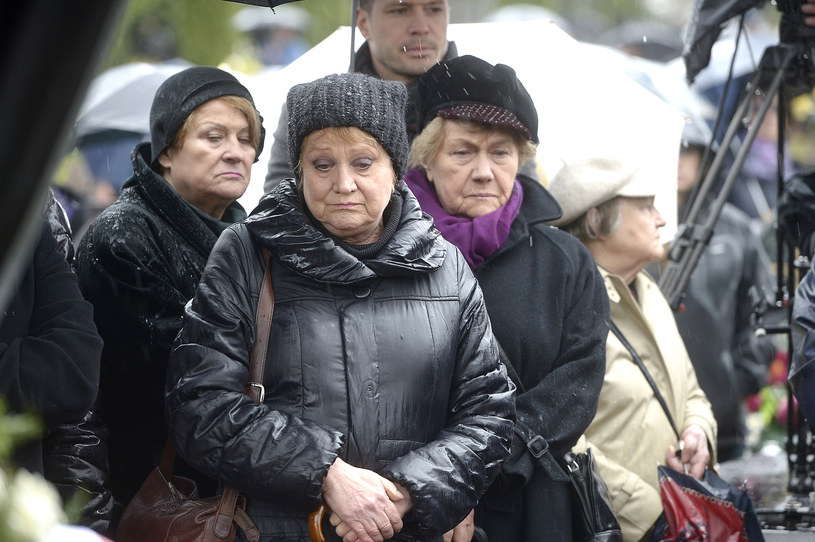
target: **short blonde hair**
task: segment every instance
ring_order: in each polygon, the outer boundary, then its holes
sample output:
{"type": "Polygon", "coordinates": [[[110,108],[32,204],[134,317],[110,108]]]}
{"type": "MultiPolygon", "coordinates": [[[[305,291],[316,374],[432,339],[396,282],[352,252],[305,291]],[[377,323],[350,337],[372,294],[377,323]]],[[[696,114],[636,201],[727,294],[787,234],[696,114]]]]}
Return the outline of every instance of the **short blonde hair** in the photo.
{"type": "Polygon", "coordinates": [[[519,155],[519,166],[536,155],[536,145],[519,132],[512,129],[465,119],[446,119],[437,116],[415,137],[411,147],[408,163],[409,168],[417,167],[421,168],[436,158],[442,144],[444,122],[458,122],[473,131],[500,131],[510,134],[517,147],[519,155]]]}
{"type": "MultiPolygon", "coordinates": [[[[302,140],[301,151],[294,172],[297,182],[298,189],[302,191],[303,176],[302,173],[302,149],[306,148],[306,143],[312,136],[319,135],[325,135],[331,139],[348,144],[363,143],[371,145],[375,147],[381,156],[386,156],[393,171],[393,163],[391,158],[387,151],[375,137],[361,129],[349,126],[339,126],[341,127],[330,126],[310,133],[302,140]]],[[[394,169],[394,184],[398,180],[394,169]]]]}

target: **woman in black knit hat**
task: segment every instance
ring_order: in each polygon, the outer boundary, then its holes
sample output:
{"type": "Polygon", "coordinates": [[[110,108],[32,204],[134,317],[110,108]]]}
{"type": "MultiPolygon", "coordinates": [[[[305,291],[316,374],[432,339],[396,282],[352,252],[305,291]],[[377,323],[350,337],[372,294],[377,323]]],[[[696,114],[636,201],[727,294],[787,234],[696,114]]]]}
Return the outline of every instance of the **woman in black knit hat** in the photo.
{"type": "MultiPolygon", "coordinates": [[[[227,226],[247,216],[237,200],[248,187],[252,165],[264,146],[261,120],[248,90],[233,76],[217,68],[202,66],[185,69],[166,80],[156,93],[150,113],[150,141],[137,145],[131,154],[135,173],[124,185],[120,197],[91,224],[77,248],[77,269],[82,293],[94,306],[94,319],[105,344],[102,359],[99,410],[109,429],[110,488],[120,507],[125,506],[160,459],[167,436],[164,418],[163,395],[167,360],[173,340],[182,326],[184,304],[191,298],[216,239],[227,226]]],[[[203,493],[215,491],[215,482],[193,474],[203,493]]]]}
{"type": "Polygon", "coordinates": [[[262,199],[250,218],[227,229],[213,251],[169,362],[167,415],[176,451],[200,470],[241,491],[263,541],[310,541],[307,518],[321,503],[331,509],[329,535],[351,541],[438,541],[467,515],[496,474],[509,449],[514,417],[513,389],[500,360],[479,288],[461,253],[444,240],[401,179],[407,164],[408,145],[404,123],[407,93],[404,84],[348,72],[293,87],[287,97],[289,162],[297,178],[284,181],[262,199]],[[258,406],[245,394],[257,302],[265,266],[262,248],[269,252],[275,303],[264,381],[266,402],[258,406]]]}
{"type": "Polygon", "coordinates": [[[603,379],[609,306],[603,283],[588,251],[572,237],[542,223],[560,215],[559,206],[542,185],[518,173],[519,164],[534,157],[538,126],[537,112],[531,98],[510,67],[500,64],[494,66],[476,57],[464,56],[435,65],[419,78],[418,112],[421,130],[414,140],[405,181],[446,238],[460,249],[480,284],[495,334],[518,383],[517,416],[510,456],[504,463],[499,476],[476,509],[476,524],[485,530],[491,541],[572,541],[569,481],[558,461],[571,449],[593,418],[603,379]]]}

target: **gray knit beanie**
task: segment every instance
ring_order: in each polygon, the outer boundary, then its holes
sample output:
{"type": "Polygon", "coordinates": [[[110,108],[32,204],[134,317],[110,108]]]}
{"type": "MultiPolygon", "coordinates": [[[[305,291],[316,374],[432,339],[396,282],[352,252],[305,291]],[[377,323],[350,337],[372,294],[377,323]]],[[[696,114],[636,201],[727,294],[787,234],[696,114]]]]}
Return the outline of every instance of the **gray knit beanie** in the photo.
{"type": "Polygon", "coordinates": [[[383,147],[390,156],[397,178],[401,179],[406,171],[409,147],[406,133],[405,116],[407,90],[403,82],[387,81],[359,73],[343,73],[330,75],[312,82],[293,86],[287,95],[288,119],[288,147],[290,168],[294,172],[300,158],[302,142],[312,132],[329,127],[357,127],[374,137],[383,147]]]}
{"type": "MultiPolygon", "coordinates": [[[[245,98],[254,105],[253,98],[247,89],[232,75],[218,68],[207,66],[194,66],[177,73],[167,79],[158,89],[153,100],[150,113],[151,157],[151,164],[154,164],[163,150],[170,146],[178,131],[189,116],[197,107],[212,99],[229,95],[239,96],[245,98]]],[[[256,162],[263,148],[265,133],[261,119],[261,133],[255,158],[256,162]]]]}

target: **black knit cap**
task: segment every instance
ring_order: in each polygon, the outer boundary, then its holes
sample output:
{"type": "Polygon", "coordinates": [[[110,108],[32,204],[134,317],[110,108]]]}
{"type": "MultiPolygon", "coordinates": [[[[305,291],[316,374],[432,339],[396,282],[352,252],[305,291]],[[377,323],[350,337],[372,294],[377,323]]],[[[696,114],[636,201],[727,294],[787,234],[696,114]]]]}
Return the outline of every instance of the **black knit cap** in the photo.
{"type": "Polygon", "coordinates": [[[407,90],[404,83],[384,80],[359,73],[332,74],[312,82],[293,86],[287,95],[288,121],[288,147],[290,168],[294,172],[300,158],[302,142],[312,132],[329,127],[356,127],[373,136],[383,147],[390,156],[397,178],[401,179],[406,171],[409,146],[406,132],[405,117],[407,90]]]}
{"type": "MultiPolygon", "coordinates": [[[[173,139],[187,118],[197,107],[214,98],[231,95],[239,96],[247,99],[254,105],[253,98],[247,89],[232,75],[218,68],[207,66],[194,66],[173,75],[163,82],[156,92],[150,111],[151,165],[155,163],[162,151],[172,144],[173,139]]],[[[265,134],[261,119],[261,132],[254,162],[258,160],[264,145],[265,134]]]]}
{"type": "Polygon", "coordinates": [[[467,119],[515,129],[537,145],[539,141],[537,112],[531,97],[516,75],[513,69],[503,64],[492,65],[477,57],[467,55],[440,62],[433,66],[418,79],[418,91],[417,108],[420,132],[434,117],[467,119]]]}

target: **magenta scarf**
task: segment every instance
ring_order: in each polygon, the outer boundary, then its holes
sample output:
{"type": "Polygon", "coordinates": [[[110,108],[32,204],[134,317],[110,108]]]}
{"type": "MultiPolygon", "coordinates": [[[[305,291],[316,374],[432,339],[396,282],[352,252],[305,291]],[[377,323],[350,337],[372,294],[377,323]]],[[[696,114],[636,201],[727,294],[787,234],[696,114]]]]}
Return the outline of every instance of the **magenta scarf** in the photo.
{"type": "Polygon", "coordinates": [[[523,198],[523,190],[520,182],[516,179],[509,199],[505,205],[492,212],[474,219],[452,216],[443,209],[434,189],[420,169],[414,167],[405,174],[404,180],[414,194],[423,210],[434,218],[435,224],[445,238],[459,248],[472,269],[476,269],[502,246],[508,237],[511,226],[520,209],[523,198]]]}

